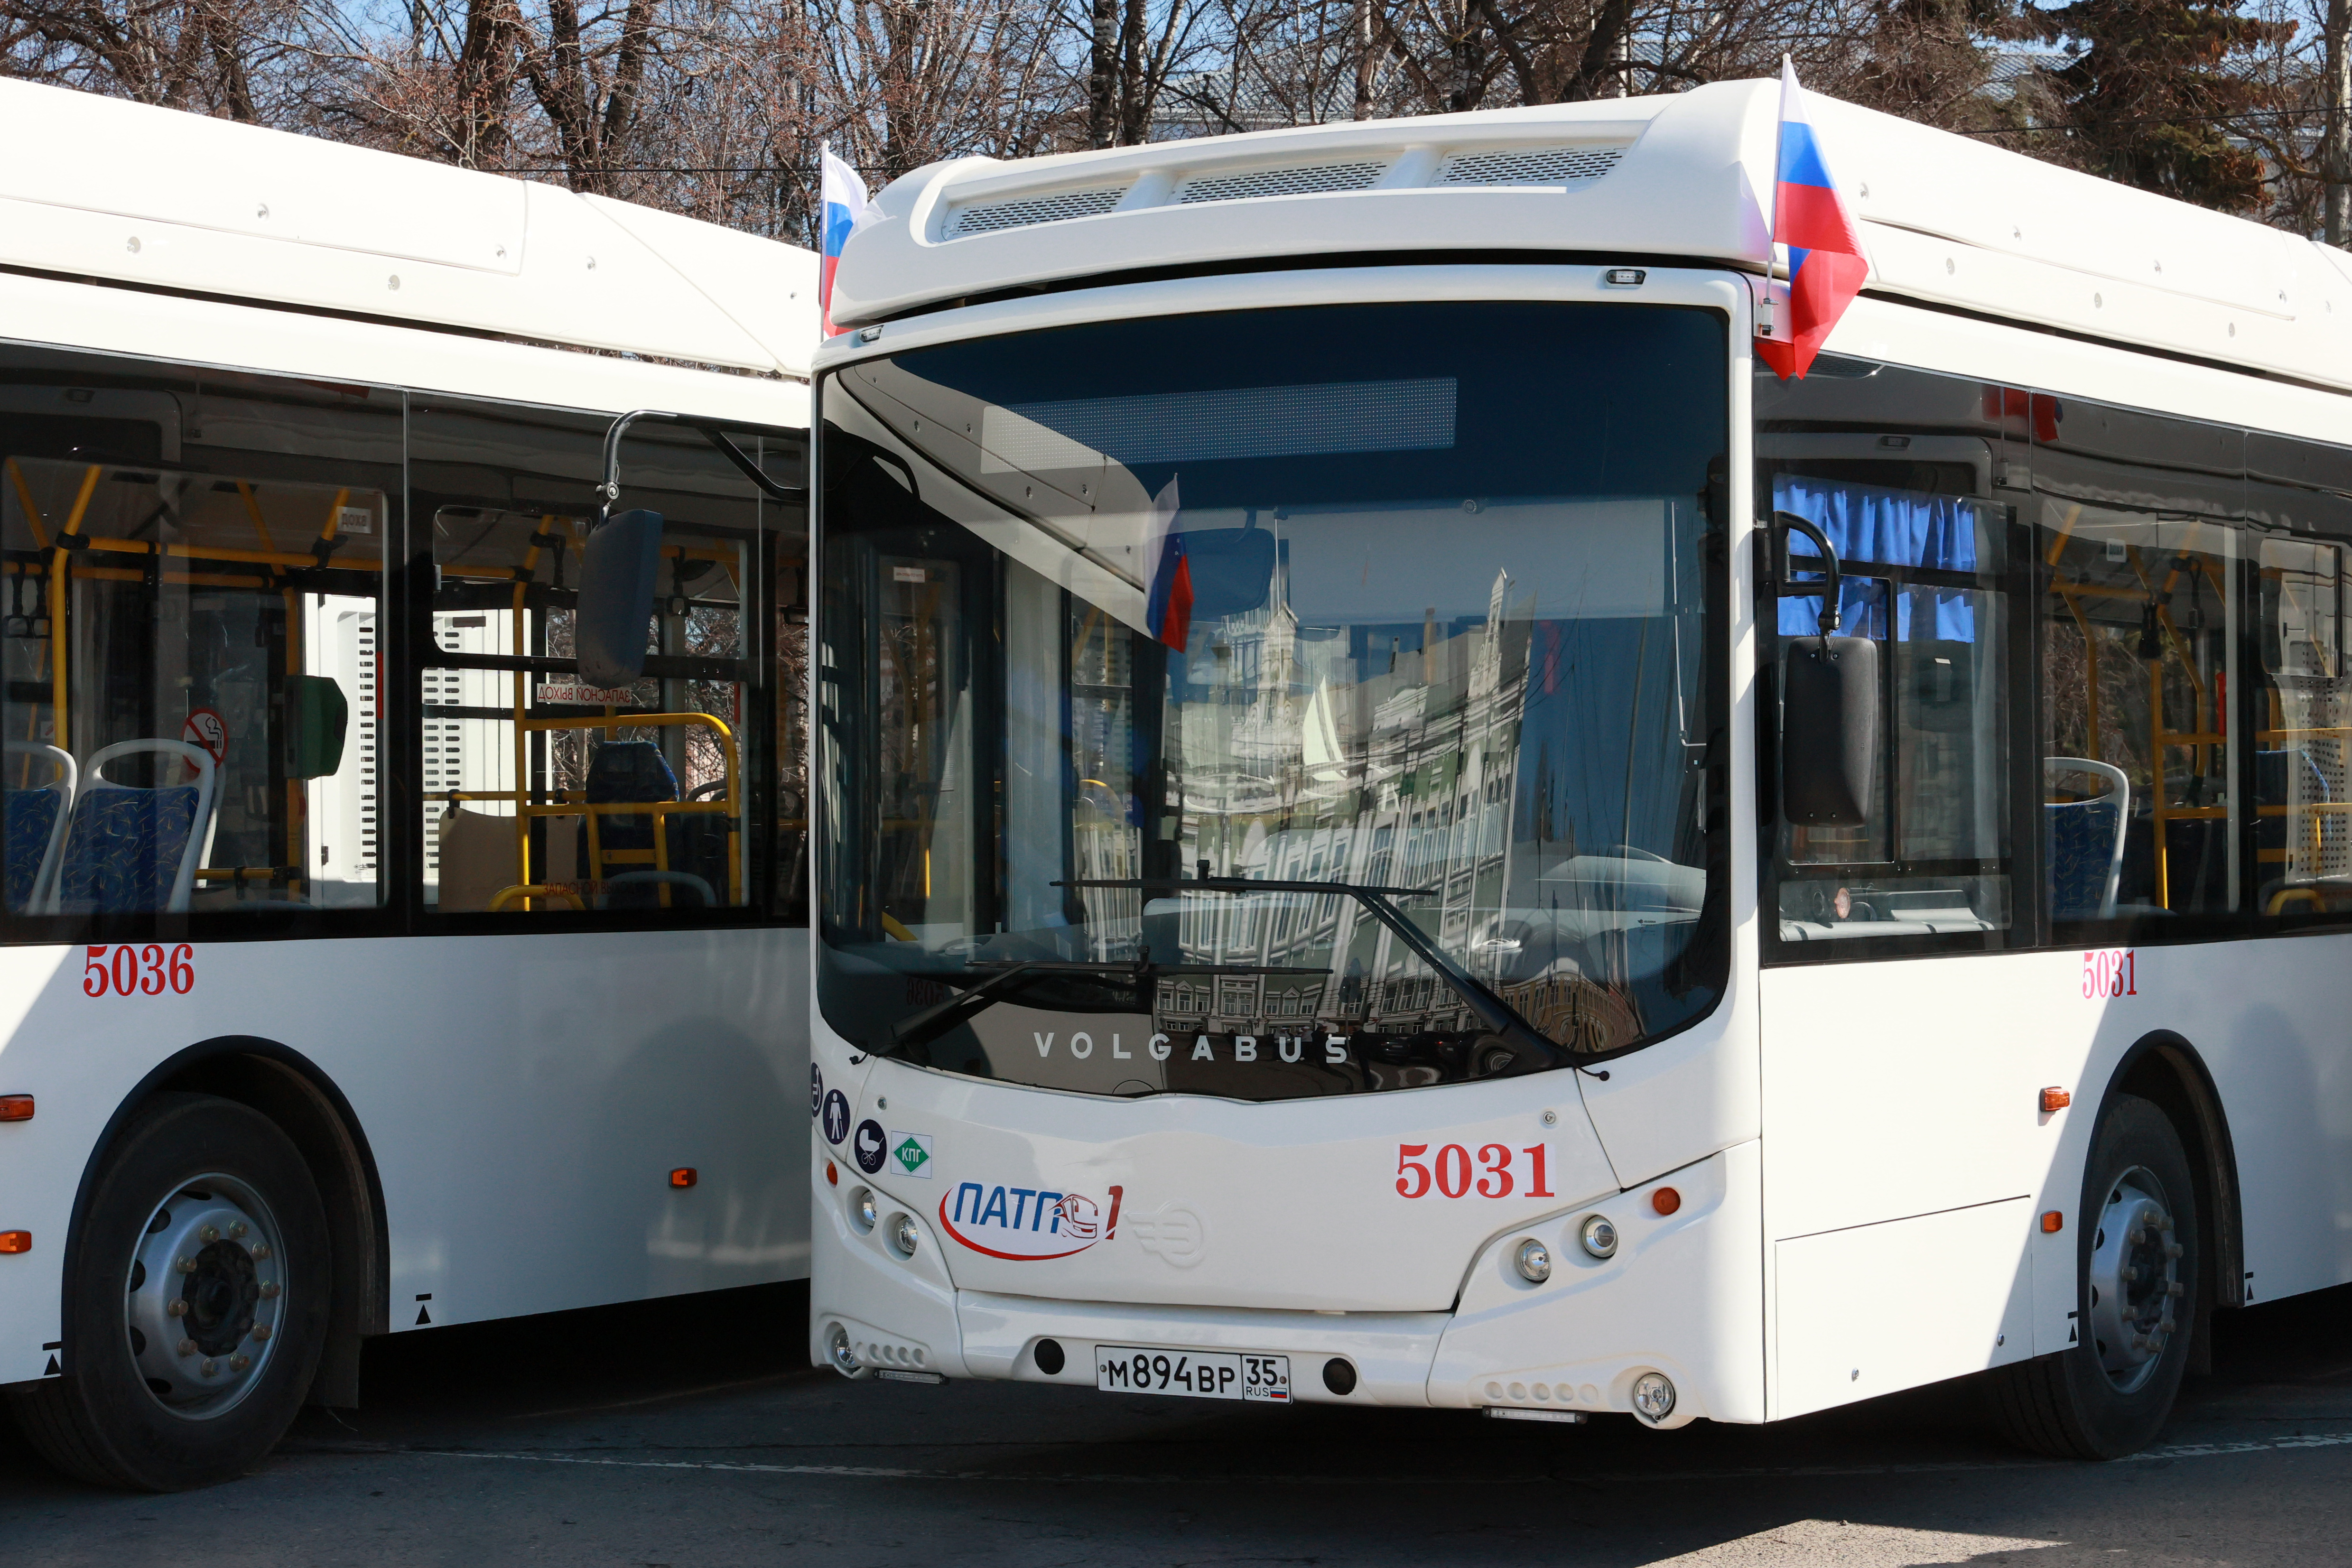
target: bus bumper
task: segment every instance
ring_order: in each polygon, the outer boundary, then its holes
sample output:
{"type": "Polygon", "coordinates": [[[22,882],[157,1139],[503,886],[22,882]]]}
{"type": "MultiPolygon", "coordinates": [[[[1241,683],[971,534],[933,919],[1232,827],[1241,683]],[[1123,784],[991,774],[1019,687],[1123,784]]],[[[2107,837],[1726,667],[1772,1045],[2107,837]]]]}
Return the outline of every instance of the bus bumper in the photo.
{"type": "Polygon", "coordinates": [[[1580,1413],[1634,1413],[1633,1386],[1647,1373],[1662,1374],[1675,1387],[1674,1409],[1648,1425],[1672,1428],[1701,1417],[1748,1423],[1763,1419],[1763,1298],[1759,1145],[1739,1145],[1605,1201],[1494,1235],[1479,1249],[1450,1312],[1334,1312],[1075,1301],[958,1290],[933,1226],[913,1212],[914,1255],[903,1255],[891,1239],[900,1211],[887,1207],[871,1233],[855,1227],[839,1203],[818,1203],[810,1322],[813,1359],[856,1376],[894,1372],[1095,1386],[1097,1346],[1287,1354],[1293,1397],[1301,1402],[1580,1413]],[[1604,1212],[1620,1232],[1615,1254],[1596,1260],[1577,1240],[1584,1218],[1604,1212]],[[1543,1240],[1552,1259],[1551,1277],[1538,1284],[1522,1278],[1513,1260],[1528,1239],[1543,1240]],[[1335,1357],[1349,1363],[1355,1381],[1344,1396],[1327,1387],[1324,1366],[1335,1357]],[[1035,1348],[1052,1339],[1064,1354],[1058,1372],[1040,1368],[1035,1348]],[[1672,1214],[1658,1214],[1654,1194],[1671,1186],[1679,1202],[1672,1214]]]}

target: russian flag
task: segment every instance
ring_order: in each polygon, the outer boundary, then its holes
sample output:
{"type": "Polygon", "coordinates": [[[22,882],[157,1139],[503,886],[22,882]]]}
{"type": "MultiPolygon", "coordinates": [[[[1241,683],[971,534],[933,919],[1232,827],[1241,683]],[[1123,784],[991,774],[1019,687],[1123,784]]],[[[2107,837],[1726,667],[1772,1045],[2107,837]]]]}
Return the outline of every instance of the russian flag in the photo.
{"type": "Polygon", "coordinates": [[[1774,243],[1787,246],[1790,277],[1788,321],[1769,339],[1758,338],[1755,351],[1783,380],[1803,377],[1826,338],[1862,287],[1869,270],[1856,225],[1827,167],[1791,63],[1784,55],[1773,233],[1774,243]]]}
{"type": "Polygon", "coordinates": [[[831,316],[831,298],[839,258],[849,236],[879,215],[858,172],[831,152],[829,144],[821,144],[821,200],[822,204],[820,298],[824,335],[836,335],[841,329],[834,326],[831,316]]]}
{"type": "Polygon", "coordinates": [[[1146,614],[1146,629],[1155,640],[1181,653],[1186,651],[1194,593],[1182,534],[1173,527],[1181,507],[1177,478],[1173,476],[1154,498],[1145,542],[1148,570],[1146,614]]]}

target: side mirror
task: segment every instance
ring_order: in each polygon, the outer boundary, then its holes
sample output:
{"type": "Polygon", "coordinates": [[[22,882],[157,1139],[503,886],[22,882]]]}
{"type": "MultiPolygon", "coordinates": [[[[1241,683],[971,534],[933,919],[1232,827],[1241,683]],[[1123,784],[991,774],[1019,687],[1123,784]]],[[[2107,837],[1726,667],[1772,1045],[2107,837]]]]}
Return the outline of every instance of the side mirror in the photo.
{"type": "Polygon", "coordinates": [[[1881,695],[1878,646],[1872,638],[1835,635],[1841,621],[1843,575],[1835,549],[1820,527],[1794,513],[1776,510],[1770,526],[1780,596],[1822,597],[1818,638],[1791,640],[1783,663],[1780,745],[1782,812],[1789,822],[1811,826],[1860,826],[1868,822],[1874,799],[1881,695]],[[1803,534],[1815,545],[1823,582],[1794,585],[1784,540],[1790,530],[1803,534]]]}
{"type": "Polygon", "coordinates": [[[1869,820],[1874,800],[1880,697],[1878,646],[1870,637],[1826,636],[1791,641],[1784,661],[1781,735],[1782,810],[1788,822],[1813,826],[1861,826],[1869,820]]]}
{"type": "Polygon", "coordinates": [[[284,692],[283,723],[285,771],[288,779],[303,779],[329,777],[339,771],[348,732],[348,703],[337,682],[327,676],[297,674],[287,677],[284,692]]]}
{"type": "Polygon", "coordinates": [[[575,643],[582,683],[601,687],[632,685],[642,676],[647,653],[648,623],[654,611],[664,518],[660,513],[635,508],[612,517],[591,533],[584,544],[575,620],[575,643]]]}

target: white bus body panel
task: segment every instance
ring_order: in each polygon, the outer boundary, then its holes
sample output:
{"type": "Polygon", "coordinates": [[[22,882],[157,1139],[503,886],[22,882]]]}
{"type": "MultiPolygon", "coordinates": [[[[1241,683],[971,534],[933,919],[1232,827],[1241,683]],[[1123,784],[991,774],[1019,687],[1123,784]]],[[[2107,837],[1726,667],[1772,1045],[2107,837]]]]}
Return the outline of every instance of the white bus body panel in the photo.
{"type": "Polygon", "coordinates": [[[817,336],[816,257],[805,249],[552,186],[57,88],[0,80],[0,141],[25,153],[0,166],[0,265],[373,316],[803,377],[817,336]]]}
{"type": "MultiPolygon", "coordinates": [[[[1715,83],[1676,95],[1297,128],[1006,162],[975,157],[931,165],[894,182],[877,200],[884,216],[848,242],[837,277],[834,319],[852,326],[1059,280],[1248,261],[1511,251],[1727,263],[1760,271],[1769,262],[1780,85],[1772,80],[1715,83]],[[1485,183],[1455,160],[1488,154],[1582,149],[1614,158],[1601,175],[1541,184],[1485,183]],[[1087,192],[1114,193],[1117,205],[1091,215],[964,231],[958,215],[1087,192]],[[1286,193],[1280,178],[1252,187],[1251,175],[1298,175],[1347,163],[1378,168],[1369,186],[1286,193]]],[[[2352,256],[2267,226],[2067,170],[1891,116],[1815,96],[1814,125],[1861,225],[1875,288],[1981,313],[2253,366],[2325,385],[2352,388],[2352,256]]]]}
{"type": "MultiPolygon", "coordinates": [[[[394,1331],[799,1277],[808,1270],[807,1159],[798,1111],[807,1083],[808,937],[804,929],[772,928],[199,943],[189,995],[86,997],[81,947],[0,947],[0,1092],[34,1095],[36,1119],[0,1127],[0,1227],[31,1231],[32,1252],[0,1260],[0,1385],[45,1375],[59,1336],[60,1270],[73,1206],[102,1131],[135,1088],[173,1053],[226,1035],[268,1040],[309,1060],[350,1105],[379,1176],[389,1245],[389,1325],[394,1331]],[[690,1165],[699,1185],[673,1190],[667,1173],[690,1165]]],[[[804,430],[815,320],[813,254],[725,229],[554,188],[60,89],[0,81],[0,127],[26,155],[0,170],[0,339],[174,363],[614,413],[648,407],[804,430]],[[565,343],[741,369],[738,375],[550,346],[565,343]]]]}
{"type": "Polygon", "coordinates": [[[809,1218],[803,1194],[807,933],[772,929],[198,944],[189,995],[85,996],[82,947],[0,948],[0,1082],[37,1099],[34,1121],[0,1127],[0,1184],[6,1227],[33,1232],[34,1252],[0,1261],[0,1384],[42,1376],[58,1330],[60,1265],[77,1193],[99,1137],[120,1105],[159,1063],[184,1048],[226,1036],[259,1037],[306,1057],[349,1102],[380,1176],[390,1245],[390,1326],[396,1331],[786,1279],[806,1272],[809,1218]],[[678,1166],[698,1170],[696,1188],[672,1190],[667,1174],[678,1166]]]}

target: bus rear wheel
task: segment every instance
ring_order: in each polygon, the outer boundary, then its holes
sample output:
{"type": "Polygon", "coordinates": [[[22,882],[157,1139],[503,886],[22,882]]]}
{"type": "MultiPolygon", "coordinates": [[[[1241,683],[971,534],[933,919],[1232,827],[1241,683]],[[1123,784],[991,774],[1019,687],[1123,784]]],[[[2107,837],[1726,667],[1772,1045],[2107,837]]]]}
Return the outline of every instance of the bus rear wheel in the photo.
{"type": "Polygon", "coordinates": [[[2187,1367],[2203,1268],[2192,1174],[2179,1134],[2165,1113],[2148,1101],[2119,1094],[2109,1102],[2094,1139],[2078,1221],[2076,1343],[2063,1352],[1998,1370],[1991,1375],[1996,1412],[2008,1437],[2026,1448],[2058,1458],[2106,1460],[2136,1452],[2155,1439],[2169,1414],[2187,1367]]]}
{"type": "Polygon", "coordinates": [[[67,1269],[61,1375],[28,1387],[17,1405],[18,1422],[31,1444],[61,1471],[98,1485],[152,1491],[177,1491],[236,1477],[269,1452],[298,1415],[323,1347],[331,1241],[317,1186],[298,1150],[272,1121],[243,1104],[205,1095],[161,1094],[136,1113],[105,1156],[67,1269]]]}

